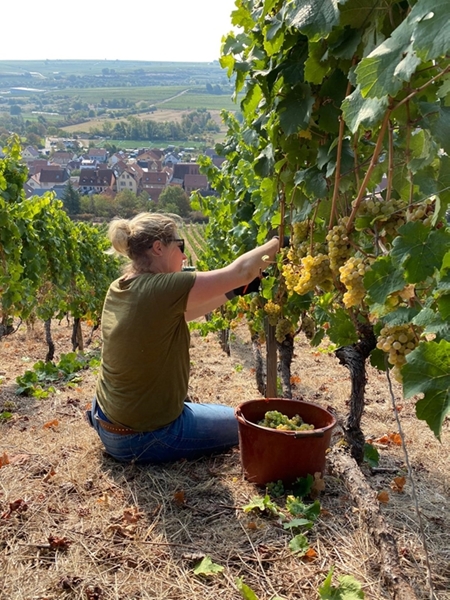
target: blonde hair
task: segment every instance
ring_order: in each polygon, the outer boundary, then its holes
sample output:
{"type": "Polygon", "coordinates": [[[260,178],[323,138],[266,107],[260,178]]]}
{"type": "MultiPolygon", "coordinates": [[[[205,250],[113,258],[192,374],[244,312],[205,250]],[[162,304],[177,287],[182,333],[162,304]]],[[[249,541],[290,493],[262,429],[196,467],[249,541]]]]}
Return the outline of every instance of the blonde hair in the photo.
{"type": "Polygon", "coordinates": [[[126,268],[125,271],[145,272],[149,270],[151,259],[147,251],[157,239],[166,245],[172,241],[176,235],[176,224],[174,220],[166,215],[157,213],[150,213],[141,213],[130,219],[115,218],[110,224],[108,231],[108,236],[113,248],[117,253],[130,259],[133,263],[126,268]]]}

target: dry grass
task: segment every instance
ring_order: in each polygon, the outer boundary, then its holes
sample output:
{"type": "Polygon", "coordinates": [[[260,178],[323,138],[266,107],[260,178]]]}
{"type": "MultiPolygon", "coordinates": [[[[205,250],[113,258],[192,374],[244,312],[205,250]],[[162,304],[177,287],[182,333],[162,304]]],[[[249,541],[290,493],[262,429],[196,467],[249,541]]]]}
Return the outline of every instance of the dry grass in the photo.
{"type": "MultiPolygon", "coordinates": [[[[335,566],[335,576],[349,574],[360,580],[367,600],[391,598],[379,576],[379,554],[342,482],[327,474],[325,491],[321,495],[322,516],[308,535],[317,556],[310,561],[294,556],[288,547],[291,535],[274,519],[241,510],[254,495],[265,493],[243,479],[238,448],[220,456],[162,466],[120,465],[105,455],[94,431],[84,422],[83,413],[93,394],[95,374],[86,372],[79,388],[65,388],[43,401],[14,396],[15,377],[46,355],[40,330],[31,335],[21,330],[0,344],[4,382],[0,389],[0,410],[10,410],[15,416],[0,426],[0,455],[10,460],[0,470],[0,598],[4,600],[85,599],[230,600],[241,598],[234,580],[239,576],[263,600],[277,596],[288,599],[314,600],[330,568],[335,566]],[[221,574],[208,578],[194,575],[193,568],[205,555],[225,568],[221,574]],[[15,510],[8,516],[10,504],[22,499],[24,511],[15,510]]],[[[412,462],[432,568],[436,600],[450,600],[449,423],[445,423],[442,444],[415,418],[413,402],[403,402],[398,395],[408,451],[412,462]]],[[[192,371],[190,395],[195,400],[236,405],[259,396],[252,372],[251,352],[245,329],[238,328],[230,358],[221,351],[216,337],[192,335],[192,371]]],[[[381,508],[396,536],[402,568],[420,598],[429,598],[423,547],[408,481],[402,494],[391,491],[392,477],[405,466],[401,447],[380,444],[382,470],[367,477],[375,491],[389,490],[390,501],[381,508]]],[[[331,405],[345,419],[349,384],[348,374],[331,354],[314,352],[299,339],[292,374],[299,378],[296,393],[325,407],[331,405]]],[[[397,429],[384,376],[370,369],[363,429],[374,440],[397,429]]],[[[63,324],[55,327],[54,335],[59,353],[69,351],[70,328],[63,324]]]]}

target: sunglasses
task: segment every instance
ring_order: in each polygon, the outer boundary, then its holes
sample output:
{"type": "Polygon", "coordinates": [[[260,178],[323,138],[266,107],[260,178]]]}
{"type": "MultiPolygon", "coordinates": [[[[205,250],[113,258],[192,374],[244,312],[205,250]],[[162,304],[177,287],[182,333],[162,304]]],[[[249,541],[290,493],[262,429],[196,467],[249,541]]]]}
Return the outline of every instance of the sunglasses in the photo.
{"type": "Polygon", "coordinates": [[[184,253],[185,247],[185,240],[182,238],[173,238],[171,241],[175,242],[177,244],[180,249],[182,253],[184,253]]]}

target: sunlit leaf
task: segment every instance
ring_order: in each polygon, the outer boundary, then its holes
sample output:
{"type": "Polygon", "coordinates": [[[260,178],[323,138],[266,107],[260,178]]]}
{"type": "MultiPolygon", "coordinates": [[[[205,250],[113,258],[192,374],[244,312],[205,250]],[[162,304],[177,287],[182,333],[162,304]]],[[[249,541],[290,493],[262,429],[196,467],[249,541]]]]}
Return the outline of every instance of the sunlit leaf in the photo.
{"type": "Polygon", "coordinates": [[[393,241],[393,248],[391,253],[393,261],[405,269],[406,280],[410,283],[415,283],[423,281],[434,273],[435,269],[441,268],[443,258],[450,243],[450,233],[443,228],[438,230],[430,230],[421,221],[407,223],[399,229],[400,235],[393,241]]]}
{"type": "Polygon", "coordinates": [[[289,547],[292,552],[299,556],[303,556],[308,551],[309,547],[309,543],[306,537],[302,534],[297,534],[289,543],[289,547]]]}
{"type": "Polygon", "coordinates": [[[404,396],[408,398],[422,393],[424,397],[416,403],[416,414],[419,419],[425,420],[437,438],[440,439],[443,421],[450,410],[450,341],[442,340],[438,342],[423,342],[407,356],[407,363],[402,369],[404,396]]]}
{"type": "Polygon", "coordinates": [[[194,568],[194,574],[207,576],[211,575],[215,575],[222,572],[224,569],[224,567],[220,565],[213,562],[209,556],[205,556],[201,562],[194,568]]]}

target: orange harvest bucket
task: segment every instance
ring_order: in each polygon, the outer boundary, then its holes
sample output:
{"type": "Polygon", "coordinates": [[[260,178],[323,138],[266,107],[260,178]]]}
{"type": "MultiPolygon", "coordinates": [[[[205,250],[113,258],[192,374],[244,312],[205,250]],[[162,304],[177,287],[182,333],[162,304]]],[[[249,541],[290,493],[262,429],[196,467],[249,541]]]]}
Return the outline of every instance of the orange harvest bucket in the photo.
{"type": "Polygon", "coordinates": [[[324,472],[326,460],[326,452],[330,444],[332,430],[336,424],[336,419],[330,412],[313,403],[297,400],[274,398],[247,401],[235,408],[235,415],[238,421],[241,462],[244,477],[250,482],[261,485],[280,480],[288,484],[293,483],[297,478],[324,472]],[[314,430],[302,431],[284,431],[269,428],[256,424],[263,419],[266,412],[276,410],[290,418],[298,414],[305,423],[314,425],[314,430]]]}

